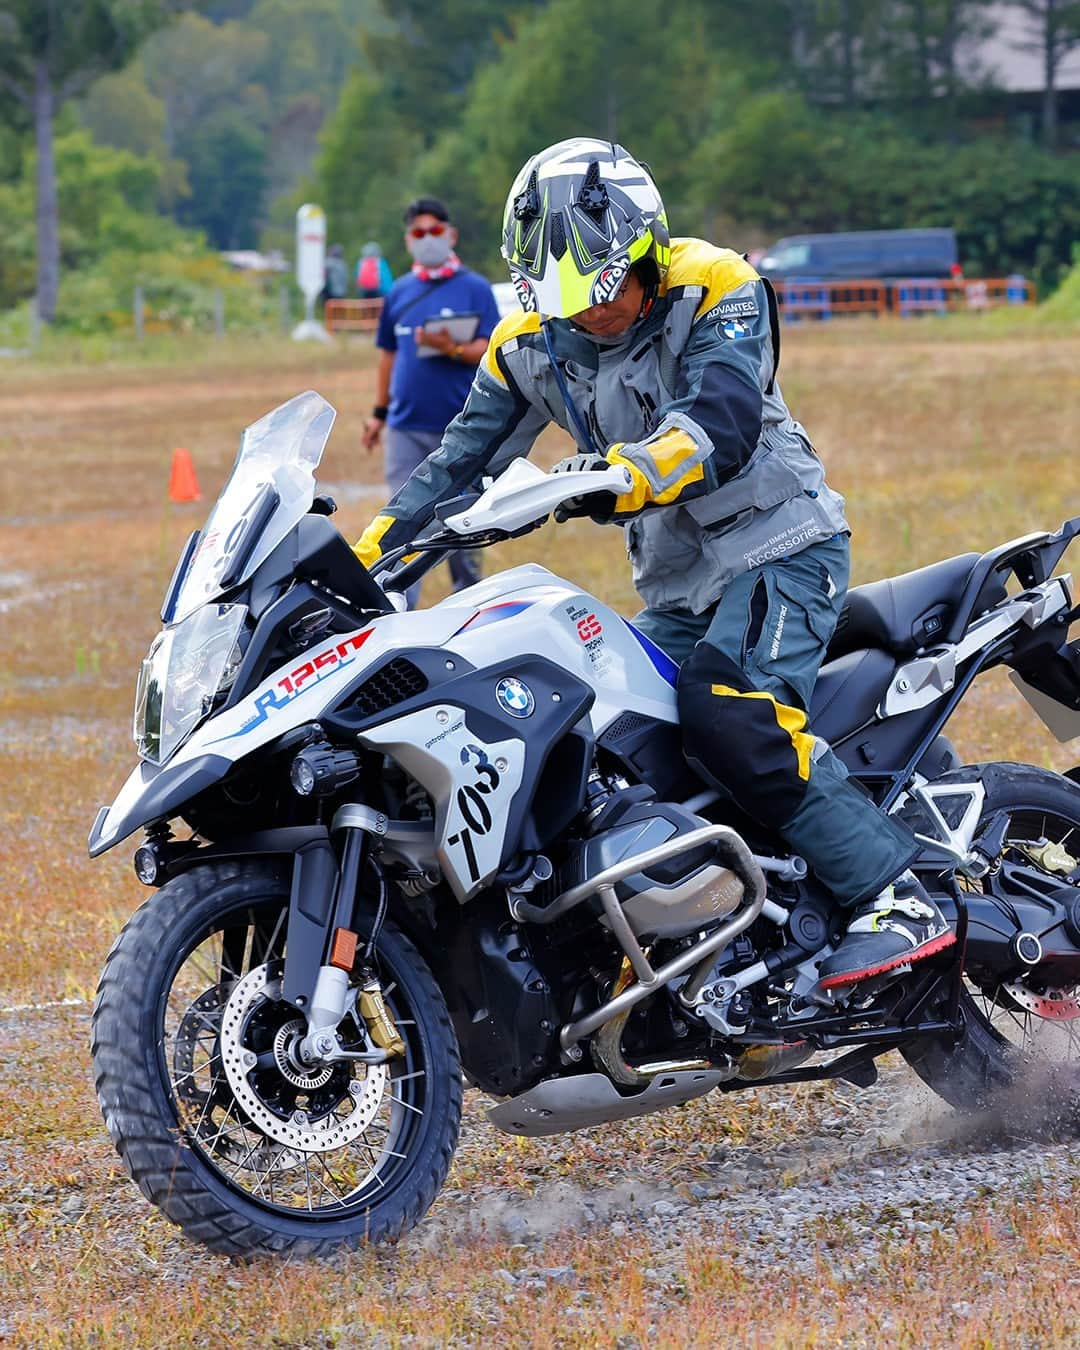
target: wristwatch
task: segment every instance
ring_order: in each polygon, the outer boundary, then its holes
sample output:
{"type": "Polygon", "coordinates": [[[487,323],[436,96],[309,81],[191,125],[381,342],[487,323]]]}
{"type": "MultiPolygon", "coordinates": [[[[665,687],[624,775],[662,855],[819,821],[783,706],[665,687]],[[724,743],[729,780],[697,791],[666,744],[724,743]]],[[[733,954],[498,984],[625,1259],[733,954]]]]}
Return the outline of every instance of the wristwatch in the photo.
{"type": "Polygon", "coordinates": [[[449,354],[452,360],[460,360],[463,353],[463,348],[462,344],[458,343],[452,346],[449,354]]]}
{"type": "Polygon", "coordinates": [[[388,405],[377,405],[372,408],[371,416],[375,419],[382,421],[387,420],[388,410],[388,405]]]}

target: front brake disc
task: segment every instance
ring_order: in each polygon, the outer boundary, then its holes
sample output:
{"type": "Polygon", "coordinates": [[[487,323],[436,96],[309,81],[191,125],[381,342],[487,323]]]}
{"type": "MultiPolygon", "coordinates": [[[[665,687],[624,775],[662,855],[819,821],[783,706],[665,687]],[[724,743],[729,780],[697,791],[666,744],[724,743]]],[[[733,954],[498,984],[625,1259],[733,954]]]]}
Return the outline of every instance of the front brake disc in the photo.
{"type": "MultiPolygon", "coordinates": [[[[351,1109],[342,1115],[330,1110],[319,1118],[299,1109],[286,1116],[270,1107],[254,1086],[258,1055],[245,1042],[252,1016],[265,1001],[281,1002],[280,963],[274,963],[274,972],[265,963],[249,972],[232,987],[221,1018],[220,1050],[223,1069],[237,1104],[261,1133],[281,1144],[303,1152],[324,1152],[347,1145],[363,1134],[375,1116],[384,1095],[389,1075],[385,1064],[356,1066],[365,1076],[351,1080],[341,1105],[351,1101],[351,1109]]],[[[322,1071],[314,1070],[312,1087],[322,1071]]]]}

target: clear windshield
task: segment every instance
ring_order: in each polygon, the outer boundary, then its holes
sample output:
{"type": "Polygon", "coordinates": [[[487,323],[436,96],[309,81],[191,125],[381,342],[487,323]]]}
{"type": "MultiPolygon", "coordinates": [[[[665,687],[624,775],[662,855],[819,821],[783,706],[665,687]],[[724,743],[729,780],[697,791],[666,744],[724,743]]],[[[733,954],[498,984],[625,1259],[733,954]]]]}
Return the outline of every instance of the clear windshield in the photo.
{"type": "Polygon", "coordinates": [[[334,408],[314,391],[306,391],[280,406],[244,430],[234,468],[202,531],[163,620],[168,624],[180,623],[203,605],[248,578],[308,511],[314,499],[315,474],[336,415],[334,408]]]}

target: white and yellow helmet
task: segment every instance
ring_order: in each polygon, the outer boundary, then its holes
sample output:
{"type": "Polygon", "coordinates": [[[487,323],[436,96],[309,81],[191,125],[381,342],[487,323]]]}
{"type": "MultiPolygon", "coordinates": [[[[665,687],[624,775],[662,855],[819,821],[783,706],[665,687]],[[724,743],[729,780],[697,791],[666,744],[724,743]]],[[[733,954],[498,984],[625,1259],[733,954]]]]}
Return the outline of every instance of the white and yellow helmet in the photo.
{"type": "Polygon", "coordinates": [[[652,261],[658,285],[667,273],[671,247],[663,203],[651,174],[619,144],[580,136],[562,141],[529,158],[515,179],[504,210],[502,252],[523,309],[564,318],[614,298],[631,266],[642,261],[652,261]]]}

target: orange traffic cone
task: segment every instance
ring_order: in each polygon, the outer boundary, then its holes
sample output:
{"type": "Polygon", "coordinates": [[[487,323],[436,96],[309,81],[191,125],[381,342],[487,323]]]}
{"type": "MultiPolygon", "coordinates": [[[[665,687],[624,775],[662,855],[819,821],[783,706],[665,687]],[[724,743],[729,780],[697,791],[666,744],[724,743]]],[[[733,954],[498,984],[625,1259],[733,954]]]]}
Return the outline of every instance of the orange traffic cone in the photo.
{"type": "Polygon", "coordinates": [[[169,500],[178,503],[196,502],[202,499],[190,454],[187,449],[177,448],[174,452],[172,461],[169,486],[169,500]]]}

